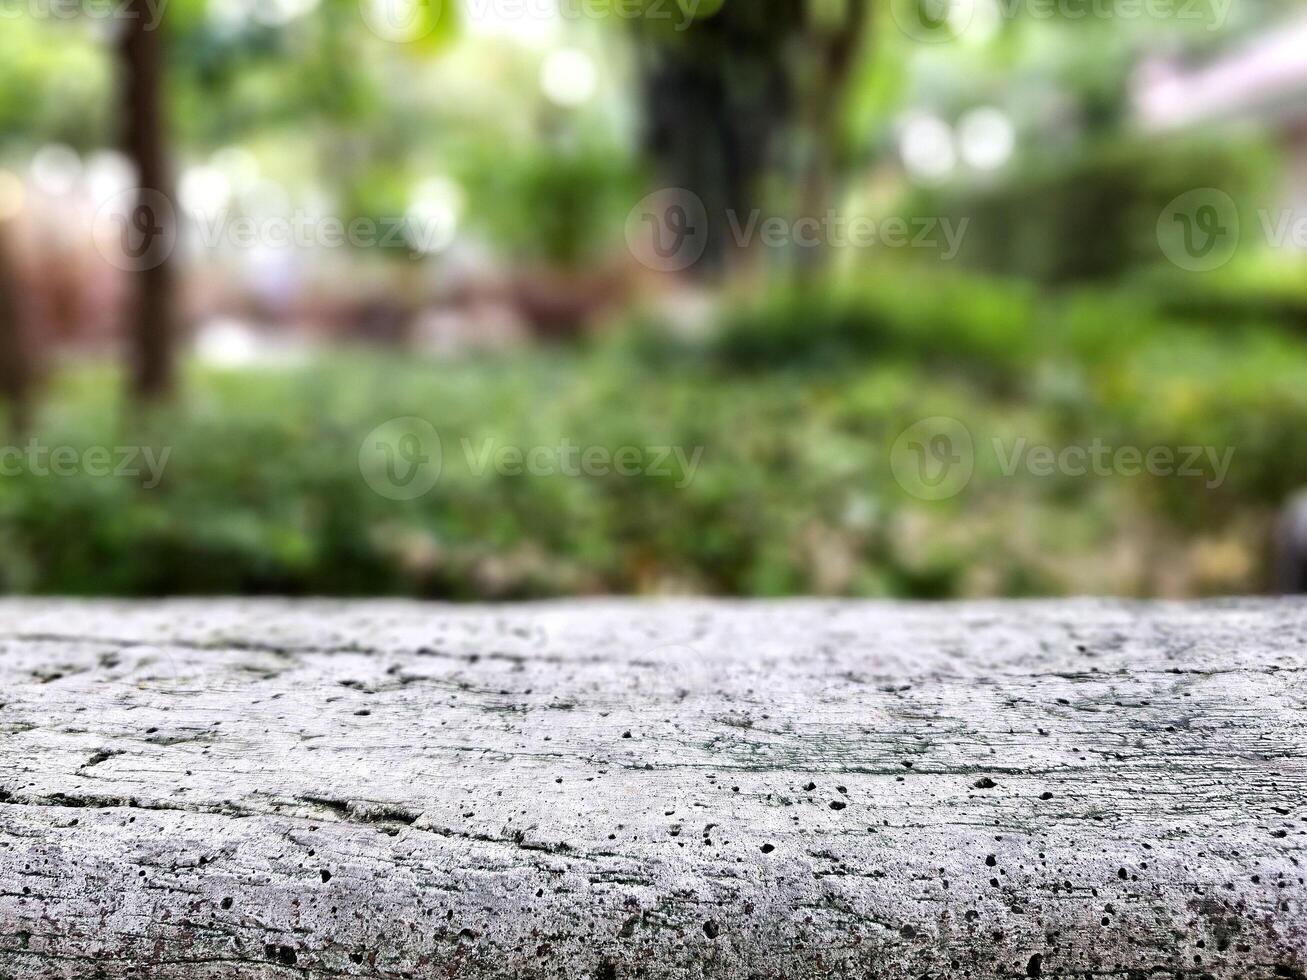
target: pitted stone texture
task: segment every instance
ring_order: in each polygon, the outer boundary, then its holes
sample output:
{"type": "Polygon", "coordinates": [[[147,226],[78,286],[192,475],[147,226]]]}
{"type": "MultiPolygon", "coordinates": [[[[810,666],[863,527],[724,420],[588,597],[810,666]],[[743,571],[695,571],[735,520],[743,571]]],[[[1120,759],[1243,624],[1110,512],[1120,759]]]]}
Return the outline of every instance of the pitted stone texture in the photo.
{"type": "Polygon", "coordinates": [[[566,980],[1052,976],[1300,978],[1307,960],[1307,604],[1269,601],[1174,605],[1073,602],[926,606],[864,603],[577,602],[513,607],[456,607],[399,603],[181,602],[138,604],[9,601],[0,603],[0,977],[213,978],[351,977],[558,978],[566,980]]]}

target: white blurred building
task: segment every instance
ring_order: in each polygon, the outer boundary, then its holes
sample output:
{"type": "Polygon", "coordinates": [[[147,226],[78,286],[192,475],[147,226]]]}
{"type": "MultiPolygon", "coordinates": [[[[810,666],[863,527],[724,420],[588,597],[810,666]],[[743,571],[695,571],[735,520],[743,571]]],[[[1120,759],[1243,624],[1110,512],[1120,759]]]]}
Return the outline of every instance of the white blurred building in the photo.
{"type": "Polygon", "coordinates": [[[1163,55],[1144,62],[1134,81],[1132,96],[1135,121],[1144,131],[1160,134],[1183,131],[1188,129],[1254,125],[1273,134],[1285,150],[1287,164],[1283,204],[1299,216],[1307,216],[1307,15],[1247,40],[1203,65],[1187,65],[1163,55]]]}

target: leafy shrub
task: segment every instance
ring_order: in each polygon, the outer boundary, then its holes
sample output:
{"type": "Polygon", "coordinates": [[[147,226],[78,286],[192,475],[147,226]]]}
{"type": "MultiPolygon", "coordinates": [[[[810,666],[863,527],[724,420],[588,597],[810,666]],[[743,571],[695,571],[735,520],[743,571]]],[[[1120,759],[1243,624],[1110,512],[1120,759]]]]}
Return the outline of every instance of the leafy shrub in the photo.
{"type": "Polygon", "coordinates": [[[396,356],[344,354],[285,371],[190,372],[185,401],[142,433],[115,421],[116,378],[94,367],[67,371],[48,400],[34,435],[44,446],[147,445],[173,453],[158,488],[123,478],[0,476],[0,587],[8,591],[134,595],[236,593],[407,595],[461,599],[665,591],[761,596],[801,593],[929,597],[1104,592],[1142,595],[1242,591],[1261,586],[1269,524],[1282,499],[1307,482],[1301,433],[1307,424],[1307,343],[1293,333],[1252,326],[1233,334],[1168,321],[1130,292],[1037,297],[1007,285],[938,281],[928,290],[866,283],[839,293],[786,293],[729,315],[722,331],[695,345],[635,332],[593,345],[434,365],[396,356]],[[1031,444],[1233,448],[1232,468],[1219,487],[1189,478],[1005,474],[992,447],[1022,439],[1031,444]],[[371,491],[360,473],[357,455],[366,435],[386,420],[416,414],[440,430],[445,467],[434,490],[415,501],[395,502],[371,491]],[[488,446],[557,447],[564,440],[581,447],[668,447],[703,451],[691,473],[676,464],[664,475],[512,475],[473,465],[488,446]],[[904,429],[931,415],[965,423],[976,446],[976,474],[958,497],[936,502],[913,499],[894,479],[890,449],[904,429]]]}

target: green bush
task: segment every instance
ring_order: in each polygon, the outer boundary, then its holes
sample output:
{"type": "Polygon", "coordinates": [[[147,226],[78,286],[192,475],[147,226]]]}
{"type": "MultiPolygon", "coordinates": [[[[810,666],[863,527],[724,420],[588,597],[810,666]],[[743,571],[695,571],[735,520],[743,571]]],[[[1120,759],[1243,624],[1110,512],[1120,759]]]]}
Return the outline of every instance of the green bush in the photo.
{"type": "Polygon", "coordinates": [[[0,476],[0,589],[35,593],[406,595],[463,599],[663,591],[758,596],[798,593],[924,597],[1065,593],[1188,594],[1250,590],[1264,585],[1266,531],[1280,501],[1307,482],[1307,458],[1300,435],[1307,422],[1307,343],[1291,332],[1249,326],[1234,335],[1165,319],[1130,293],[1039,296],[1004,285],[940,280],[918,289],[903,281],[757,299],[697,344],[671,341],[648,325],[591,345],[436,364],[398,356],[341,354],[294,369],[227,373],[191,369],[177,409],[138,432],[115,421],[116,378],[95,367],[70,370],[50,393],[34,435],[44,446],[148,445],[172,450],[161,484],[111,477],[0,476]],[[1234,448],[1232,467],[1219,487],[1179,478],[1005,474],[993,445],[999,443],[1234,448]],[[445,465],[435,489],[415,501],[398,503],[371,491],[358,466],[359,446],[378,424],[401,416],[423,416],[440,430],[445,465]],[[975,476],[957,497],[935,502],[914,499],[895,481],[890,451],[905,428],[931,415],[959,419],[975,441],[975,476]],[[664,475],[511,475],[471,465],[486,446],[557,447],[564,440],[578,447],[637,447],[642,463],[661,445],[703,452],[692,472],[674,464],[664,475]]]}
{"type": "Polygon", "coordinates": [[[1031,291],[1018,285],[1001,285],[980,280],[914,275],[909,271],[894,279],[875,278],[848,285],[813,284],[783,289],[729,310],[709,344],[709,355],[715,363],[726,370],[840,369],[882,358],[913,361],[926,366],[961,366],[994,380],[1018,372],[1032,364],[1037,353],[1036,307],[1031,291]]]}

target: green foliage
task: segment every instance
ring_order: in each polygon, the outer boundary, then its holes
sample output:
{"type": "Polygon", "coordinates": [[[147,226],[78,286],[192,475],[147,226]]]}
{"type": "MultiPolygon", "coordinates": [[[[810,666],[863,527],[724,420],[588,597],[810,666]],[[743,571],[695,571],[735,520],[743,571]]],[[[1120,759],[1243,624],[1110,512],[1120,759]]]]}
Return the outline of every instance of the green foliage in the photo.
{"type": "Polygon", "coordinates": [[[174,114],[189,142],[218,145],[271,129],[295,134],[308,124],[350,124],[384,131],[397,100],[390,86],[459,37],[458,6],[452,3],[420,2],[395,28],[377,12],[377,27],[370,29],[365,6],[357,0],[324,0],[312,14],[281,24],[254,17],[231,24],[216,20],[201,0],[185,0],[169,8],[171,59],[170,93],[180,109],[174,114]]]}
{"type": "MultiPolygon", "coordinates": [[[[1126,293],[1037,297],[1020,288],[896,277],[897,288],[866,282],[839,301],[784,294],[756,302],[749,316],[768,337],[749,347],[742,313],[698,347],[654,339],[647,325],[587,349],[470,360],[455,366],[350,354],[287,372],[190,373],[185,404],[151,430],[150,444],[173,449],[160,487],[122,478],[7,476],[0,479],[0,587],[33,592],[395,594],[464,598],[671,590],[747,595],[802,592],[933,597],[974,594],[1224,592],[1258,588],[1265,531],[1277,505],[1307,478],[1301,431],[1307,423],[1307,341],[1265,327],[1237,333],[1160,319],[1144,296],[1126,293]],[[1233,447],[1232,466],[1221,486],[1180,477],[1004,474],[993,440],[1052,446],[1233,447]],[[366,434],[385,420],[410,414],[428,418],[442,434],[444,469],[432,493],[408,504],[377,496],[360,477],[357,454],[366,434]],[[900,433],[919,419],[942,415],[963,421],[976,443],[976,475],[958,497],[934,503],[911,498],[893,478],[890,451],[900,433]],[[637,447],[641,467],[655,462],[656,447],[704,448],[696,468],[671,463],[666,474],[513,475],[474,465],[488,447],[557,447],[565,441],[577,447],[637,447]]],[[[126,445],[141,437],[113,425],[113,379],[84,370],[63,377],[34,435],[46,446],[126,445]]]]}
{"type": "Polygon", "coordinates": [[[985,374],[1017,371],[1029,362],[1034,320],[1031,291],[1023,287],[907,274],[898,279],[872,278],[850,286],[832,288],[827,282],[803,286],[732,307],[725,316],[723,326],[710,345],[711,356],[727,369],[834,368],[863,359],[886,357],[912,361],[927,367],[944,363],[969,363],[985,374]]]}
{"type": "Polygon", "coordinates": [[[620,241],[624,220],[639,187],[632,160],[614,148],[586,144],[553,149],[529,147],[515,153],[487,158],[465,176],[471,192],[473,217],[498,246],[513,257],[571,269],[611,251],[615,238],[620,241]]]}
{"type": "Polygon", "coordinates": [[[1156,220],[1171,200],[1193,188],[1212,187],[1223,190],[1246,206],[1245,227],[1257,227],[1252,205],[1273,203],[1265,199],[1272,169],[1265,147],[1256,141],[1194,140],[1117,142],[1067,158],[1045,160],[1022,171],[1014,171],[998,184],[915,191],[904,203],[904,213],[949,216],[953,221],[969,220],[957,261],[969,269],[1051,283],[1118,279],[1144,268],[1167,264],[1157,241],[1156,220]]]}
{"type": "Polygon", "coordinates": [[[50,22],[7,16],[0,20],[0,152],[15,147],[29,148],[48,141],[61,141],[80,149],[93,148],[112,136],[109,126],[112,85],[110,62],[87,24],[65,21],[50,22]]]}

